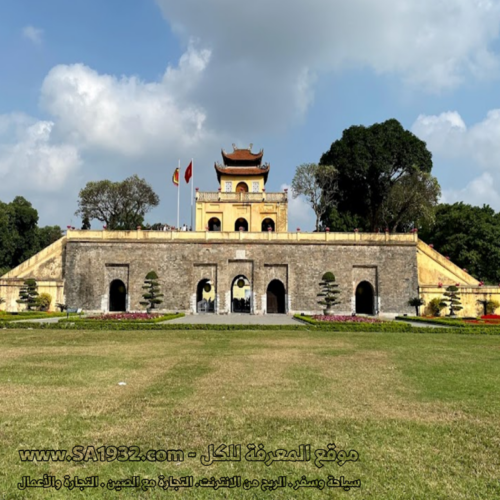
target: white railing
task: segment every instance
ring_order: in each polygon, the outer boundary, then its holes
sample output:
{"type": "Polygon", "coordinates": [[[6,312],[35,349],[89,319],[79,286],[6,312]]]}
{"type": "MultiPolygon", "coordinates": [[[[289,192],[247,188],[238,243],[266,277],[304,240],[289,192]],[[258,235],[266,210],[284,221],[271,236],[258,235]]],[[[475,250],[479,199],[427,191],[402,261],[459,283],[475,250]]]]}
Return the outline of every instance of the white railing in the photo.
{"type": "Polygon", "coordinates": [[[255,193],[241,192],[237,193],[233,192],[196,192],[196,200],[202,202],[260,202],[267,201],[265,202],[283,203],[287,202],[287,193],[271,193],[261,192],[255,193]]]}

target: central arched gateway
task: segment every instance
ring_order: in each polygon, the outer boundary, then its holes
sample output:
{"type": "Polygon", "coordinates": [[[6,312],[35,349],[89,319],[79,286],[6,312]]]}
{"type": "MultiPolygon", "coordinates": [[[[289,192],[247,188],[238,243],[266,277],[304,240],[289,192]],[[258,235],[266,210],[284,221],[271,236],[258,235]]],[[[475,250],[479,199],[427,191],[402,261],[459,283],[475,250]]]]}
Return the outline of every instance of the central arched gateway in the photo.
{"type": "Polygon", "coordinates": [[[215,313],[215,287],[209,279],[203,279],[198,283],[197,288],[197,306],[196,311],[199,313],[215,313]]]}
{"type": "Polygon", "coordinates": [[[367,281],[363,281],[358,284],[355,294],[356,313],[361,314],[375,315],[374,293],[374,290],[372,285],[367,281]]]}
{"type": "Polygon", "coordinates": [[[283,284],[280,280],[275,279],[270,282],[268,286],[266,295],[267,303],[266,312],[269,314],[286,314],[285,299],[285,288],[283,284]]]}
{"type": "Polygon", "coordinates": [[[250,281],[243,275],[239,275],[234,278],[231,287],[231,311],[234,313],[251,313],[251,288],[250,281]]]}
{"type": "Polygon", "coordinates": [[[126,309],[126,304],[127,294],[126,287],[122,280],[116,279],[110,283],[109,296],[109,312],[125,312],[127,308],[126,309]]]}

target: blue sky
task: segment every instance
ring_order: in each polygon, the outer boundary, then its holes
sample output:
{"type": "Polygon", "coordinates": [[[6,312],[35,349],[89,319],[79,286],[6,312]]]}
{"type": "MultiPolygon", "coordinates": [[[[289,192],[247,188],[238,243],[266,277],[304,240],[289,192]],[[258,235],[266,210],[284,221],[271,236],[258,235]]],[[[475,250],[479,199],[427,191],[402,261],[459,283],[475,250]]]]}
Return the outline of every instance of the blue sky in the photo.
{"type": "MultiPolygon", "coordinates": [[[[369,125],[394,117],[424,140],[433,154],[434,172],[441,184],[444,202],[463,201],[479,205],[486,203],[500,211],[500,144],[499,51],[500,1],[468,0],[400,0],[397,5],[388,0],[352,0],[345,2],[326,0],[255,0],[251,3],[240,0],[106,0],[6,0],[0,3],[0,200],[9,201],[17,195],[25,196],[39,211],[41,224],[79,225],[76,212],[78,192],[89,180],[121,180],[135,172],[149,181],[160,196],[161,205],[146,217],[151,222],[176,222],[176,190],[170,179],[179,158],[184,169],[193,156],[195,163],[195,185],[204,191],[217,189],[213,163],[220,160],[220,148],[231,150],[231,146],[263,148],[271,169],[267,191],[279,191],[290,184],[297,165],[317,161],[349,125],[369,125]]],[[[290,228],[312,229],[315,217],[301,198],[290,202],[290,228]]],[[[189,222],[189,187],[183,184],[181,222],[189,222]]]]}

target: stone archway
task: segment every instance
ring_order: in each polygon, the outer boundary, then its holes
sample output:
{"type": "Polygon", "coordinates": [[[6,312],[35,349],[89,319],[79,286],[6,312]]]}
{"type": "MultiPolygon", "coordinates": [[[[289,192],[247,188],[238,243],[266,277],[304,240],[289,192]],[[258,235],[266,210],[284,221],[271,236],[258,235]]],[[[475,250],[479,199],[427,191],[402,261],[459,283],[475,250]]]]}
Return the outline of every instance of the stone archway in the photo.
{"type": "Polygon", "coordinates": [[[272,230],[270,231],[275,231],[275,223],[273,219],[269,218],[265,218],[262,222],[261,230],[264,232],[267,231],[272,230]]]}
{"type": "Polygon", "coordinates": [[[199,313],[215,313],[215,287],[209,279],[202,279],[197,286],[197,304],[196,311],[199,313]]]}
{"type": "Polygon", "coordinates": [[[235,223],[235,231],[240,231],[240,230],[244,231],[248,231],[248,223],[246,219],[244,218],[238,218],[235,223]]]}
{"type": "Polygon", "coordinates": [[[216,217],[212,217],[208,222],[208,230],[211,231],[221,231],[221,220],[216,217]]]}
{"type": "Polygon", "coordinates": [[[363,281],[358,284],[355,294],[356,314],[362,314],[375,315],[375,306],[374,301],[375,297],[374,290],[373,286],[367,281],[363,281]]]}
{"type": "Polygon", "coordinates": [[[286,314],[285,297],[285,288],[283,284],[280,280],[274,279],[269,284],[267,288],[266,297],[267,304],[266,311],[269,314],[286,314]]]}
{"type": "Polygon", "coordinates": [[[125,312],[127,309],[126,303],[127,301],[127,292],[126,287],[123,281],[119,279],[115,279],[110,283],[109,292],[109,312],[125,312]]]}
{"type": "Polygon", "coordinates": [[[251,313],[252,305],[252,291],[250,281],[243,275],[238,275],[233,280],[231,286],[231,312],[236,313],[251,313]]]}

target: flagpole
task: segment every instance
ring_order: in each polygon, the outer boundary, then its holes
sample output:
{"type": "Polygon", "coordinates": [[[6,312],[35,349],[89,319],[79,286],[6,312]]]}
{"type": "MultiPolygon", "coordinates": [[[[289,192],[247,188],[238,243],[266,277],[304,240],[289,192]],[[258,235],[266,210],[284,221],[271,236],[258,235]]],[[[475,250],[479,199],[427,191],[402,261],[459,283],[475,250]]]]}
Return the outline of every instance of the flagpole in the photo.
{"type": "Polygon", "coordinates": [[[178,167],[178,179],[179,181],[177,186],[178,190],[178,194],[177,213],[177,229],[181,228],[180,227],[179,215],[180,203],[180,160],[179,158],[178,167]]]}
{"type": "Polygon", "coordinates": [[[194,168],[193,157],[191,161],[192,169],[191,188],[191,228],[194,232],[196,229],[193,225],[193,204],[194,196],[193,192],[194,180],[194,168]]]}

